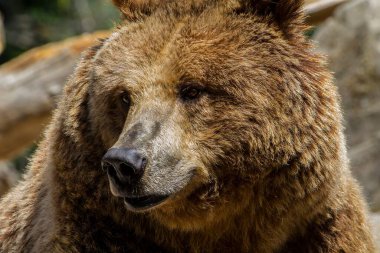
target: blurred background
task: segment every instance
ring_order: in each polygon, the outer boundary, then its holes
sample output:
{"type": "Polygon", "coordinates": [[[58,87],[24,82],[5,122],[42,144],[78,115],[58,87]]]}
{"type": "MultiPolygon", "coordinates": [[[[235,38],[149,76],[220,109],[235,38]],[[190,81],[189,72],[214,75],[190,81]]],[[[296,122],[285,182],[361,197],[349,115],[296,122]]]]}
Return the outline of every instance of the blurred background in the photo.
{"type": "Polygon", "coordinates": [[[23,0],[0,0],[0,196],[5,193],[6,189],[13,185],[24,171],[28,160],[34,150],[43,129],[49,120],[51,112],[66,80],[73,70],[81,51],[90,46],[99,38],[106,36],[108,30],[115,26],[119,21],[119,13],[109,0],[37,0],[33,1],[23,0]],[[6,173],[10,173],[10,179],[6,179],[6,173]]]}
{"type": "Polygon", "coordinates": [[[118,22],[118,11],[112,6],[111,1],[103,0],[37,0],[33,1],[21,0],[0,0],[0,9],[4,24],[6,37],[5,44],[6,49],[0,56],[0,63],[3,63],[13,58],[27,50],[47,43],[53,41],[58,41],[72,36],[90,32],[101,29],[107,29],[112,27],[114,22],[118,22]]]}
{"type": "MultiPolygon", "coordinates": [[[[113,26],[119,22],[119,14],[109,0],[0,0],[0,157],[0,197],[17,183],[25,169],[29,158],[33,152],[44,128],[49,120],[65,81],[72,72],[81,52],[100,38],[106,37],[113,26]]],[[[315,42],[317,50],[327,55],[329,66],[335,77],[335,82],[340,92],[345,120],[345,129],[352,172],[361,184],[370,207],[371,217],[376,235],[380,236],[380,51],[380,0],[306,0],[304,8],[308,16],[306,21],[311,26],[306,35],[315,42]]]]}

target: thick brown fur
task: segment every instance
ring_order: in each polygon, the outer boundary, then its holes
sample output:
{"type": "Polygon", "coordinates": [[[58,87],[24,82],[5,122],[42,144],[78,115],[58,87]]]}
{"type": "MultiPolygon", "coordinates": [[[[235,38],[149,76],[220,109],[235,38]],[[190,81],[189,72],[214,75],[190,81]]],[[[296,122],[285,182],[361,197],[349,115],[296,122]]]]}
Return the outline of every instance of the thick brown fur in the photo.
{"type": "Polygon", "coordinates": [[[357,184],[349,172],[336,89],[323,61],[304,37],[303,15],[300,11],[303,2],[292,0],[266,1],[211,0],[185,1],[121,1],[113,0],[127,18],[111,36],[86,52],[66,87],[53,119],[23,181],[0,202],[0,252],[247,252],[270,253],[311,252],[362,253],[375,252],[366,219],[366,209],[357,184]],[[101,170],[101,158],[110,147],[136,147],[148,154],[150,161],[140,185],[134,191],[140,194],[172,194],[165,203],[144,212],[134,212],[125,207],[123,200],[111,193],[106,173],[101,170]],[[119,97],[126,91],[131,101],[130,107],[124,109],[119,97]],[[198,91],[196,98],[189,99],[182,94],[189,87],[198,91]]]}

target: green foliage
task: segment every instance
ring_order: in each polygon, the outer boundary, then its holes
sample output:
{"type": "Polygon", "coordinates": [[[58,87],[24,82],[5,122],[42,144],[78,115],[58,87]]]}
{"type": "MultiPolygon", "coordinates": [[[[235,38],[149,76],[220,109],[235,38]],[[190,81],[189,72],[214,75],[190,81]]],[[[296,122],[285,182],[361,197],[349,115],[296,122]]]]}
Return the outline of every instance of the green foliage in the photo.
{"type": "Polygon", "coordinates": [[[70,0],[58,0],[57,3],[58,8],[62,10],[69,10],[71,2],[70,0]]]}
{"type": "Polygon", "coordinates": [[[311,38],[315,32],[317,28],[318,27],[313,27],[309,29],[305,32],[305,35],[309,38],[311,38]]]}
{"type": "Polygon", "coordinates": [[[60,40],[83,33],[101,29],[107,29],[113,26],[114,21],[117,20],[119,15],[117,11],[112,5],[110,0],[36,0],[32,1],[28,0],[0,0],[0,8],[5,17],[6,40],[7,39],[5,51],[0,57],[0,63],[5,62],[25,51],[52,41],[56,41],[60,40]]]}
{"type": "Polygon", "coordinates": [[[0,55],[0,63],[4,62],[8,60],[16,57],[25,51],[25,50],[16,46],[12,44],[6,43],[6,47],[5,45],[6,50],[0,55]]]}
{"type": "Polygon", "coordinates": [[[14,166],[15,166],[16,170],[20,172],[21,173],[25,172],[25,168],[26,169],[29,162],[30,157],[34,154],[37,148],[37,145],[34,144],[23,153],[11,161],[14,166]]]}
{"type": "MultiPolygon", "coordinates": [[[[118,19],[119,15],[116,9],[111,4],[111,0],[36,0],[32,1],[28,0],[0,0],[0,8],[1,12],[5,17],[6,43],[5,51],[0,56],[0,64],[5,62],[32,48],[54,41],[60,40],[86,32],[102,29],[107,29],[113,26],[114,21],[118,19]],[[89,20],[91,21],[88,26],[82,25],[89,20]]],[[[24,172],[30,158],[35,151],[37,145],[34,145],[12,161],[18,171],[24,172]]]]}

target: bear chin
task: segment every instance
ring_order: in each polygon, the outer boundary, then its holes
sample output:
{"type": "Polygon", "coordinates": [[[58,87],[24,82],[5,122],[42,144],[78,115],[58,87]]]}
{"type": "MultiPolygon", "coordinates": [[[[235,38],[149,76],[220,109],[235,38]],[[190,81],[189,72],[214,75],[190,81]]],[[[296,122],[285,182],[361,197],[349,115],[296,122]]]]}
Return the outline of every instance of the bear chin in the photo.
{"type": "Polygon", "coordinates": [[[192,190],[187,189],[171,196],[165,201],[146,212],[153,220],[170,229],[185,231],[205,231],[222,230],[227,229],[226,222],[241,218],[241,216],[251,203],[245,193],[247,189],[244,185],[237,191],[234,199],[226,195],[225,189],[217,188],[220,186],[215,186],[215,182],[207,184],[204,184],[192,190]],[[219,227],[220,224],[225,224],[221,227],[219,227]]]}
{"type": "Polygon", "coordinates": [[[153,208],[157,208],[165,202],[170,196],[171,195],[145,195],[147,196],[133,197],[124,197],[124,203],[127,209],[131,211],[137,212],[141,212],[153,209],[153,208]]]}

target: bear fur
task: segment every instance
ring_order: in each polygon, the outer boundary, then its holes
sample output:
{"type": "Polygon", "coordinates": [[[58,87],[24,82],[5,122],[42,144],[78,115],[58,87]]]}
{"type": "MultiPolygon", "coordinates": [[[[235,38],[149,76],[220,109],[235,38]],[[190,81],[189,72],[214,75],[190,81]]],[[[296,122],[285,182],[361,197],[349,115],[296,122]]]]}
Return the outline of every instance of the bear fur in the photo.
{"type": "Polygon", "coordinates": [[[23,180],[0,203],[0,252],[237,252],[277,253],[303,252],[370,253],[375,251],[366,218],[366,208],[357,183],[349,171],[337,93],[323,60],[304,36],[302,0],[195,0],[191,1],[129,0],[113,0],[124,15],[124,20],[111,36],[86,51],[67,85],[57,110],[23,180]],[[131,147],[141,150],[149,158],[142,180],[130,194],[116,188],[101,165],[102,157],[110,148],[131,147]],[[122,198],[128,194],[141,196],[163,194],[171,196],[161,204],[143,211],[131,210],[122,198]]]}

